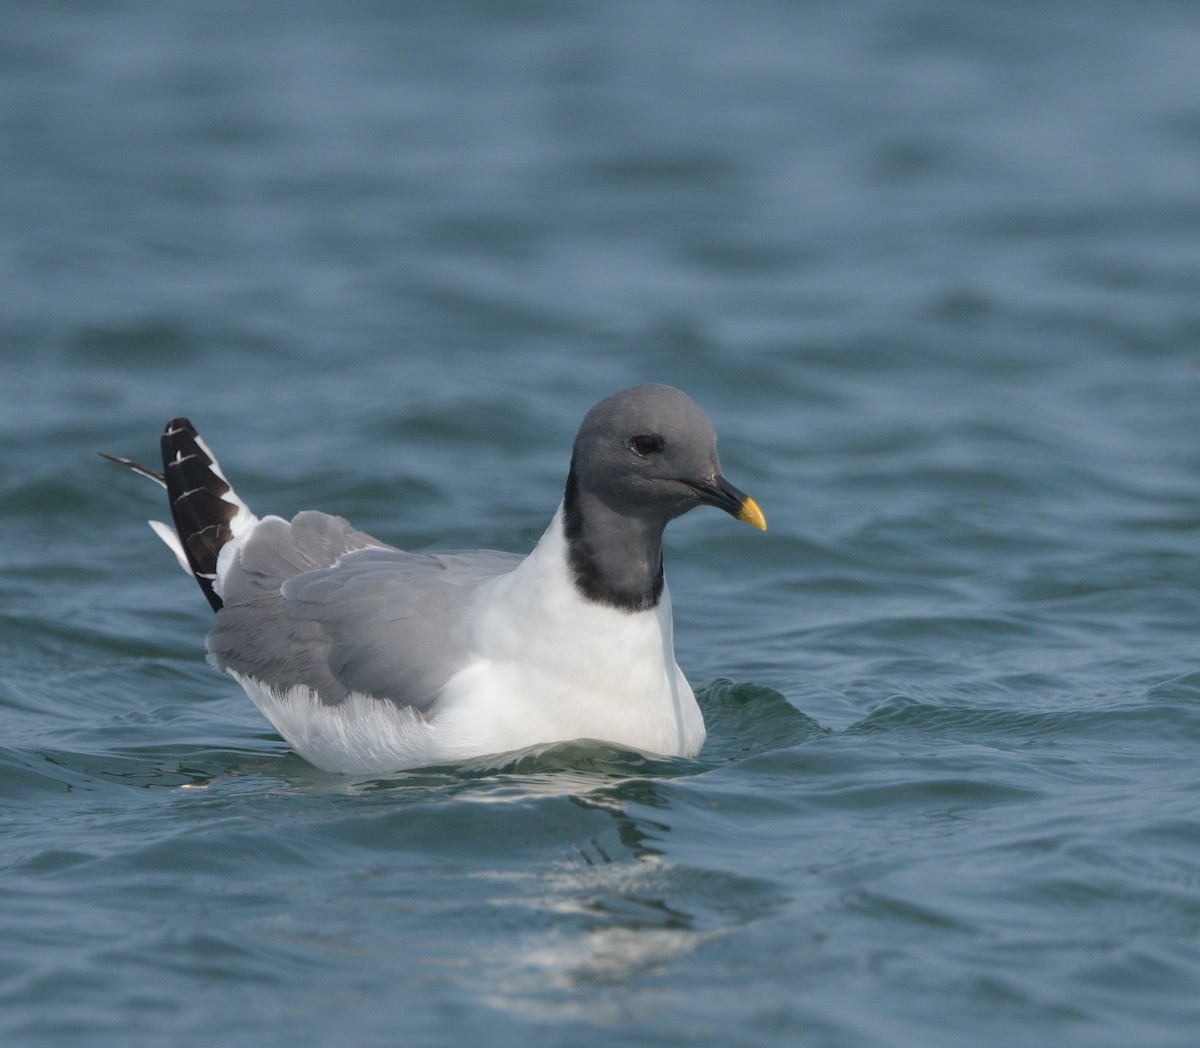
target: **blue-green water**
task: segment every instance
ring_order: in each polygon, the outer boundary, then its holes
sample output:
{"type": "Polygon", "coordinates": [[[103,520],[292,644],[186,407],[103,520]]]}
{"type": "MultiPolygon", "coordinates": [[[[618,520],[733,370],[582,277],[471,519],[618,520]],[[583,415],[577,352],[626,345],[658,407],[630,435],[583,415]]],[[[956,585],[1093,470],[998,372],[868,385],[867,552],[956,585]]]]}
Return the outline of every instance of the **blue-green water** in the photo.
{"type": "Polygon", "coordinates": [[[0,1034],[5,1045],[308,1045],[1193,1046],[1200,1026],[1200,154],[1200,7],[1190,2],[559,3],[11,2],[0,39],[0,1034]],[[649,379],[687,388],[717,422],[726,473],[766,510],[766,535],[699,511],[672,528],[668,552],[679,656],[706,708],[711,740],[697,761],[661,761],[579,746],[366,782],[321,774],[290,754],[234,685],[203,664],[206,604],[142,522],[162,513],[157,490],[95,458],[100,449],[152,459],[163,420],[188,413],[260,513],[326,508],[399,545],[529,549],[558,501],[575,424],[603,393],[649,379]]]}

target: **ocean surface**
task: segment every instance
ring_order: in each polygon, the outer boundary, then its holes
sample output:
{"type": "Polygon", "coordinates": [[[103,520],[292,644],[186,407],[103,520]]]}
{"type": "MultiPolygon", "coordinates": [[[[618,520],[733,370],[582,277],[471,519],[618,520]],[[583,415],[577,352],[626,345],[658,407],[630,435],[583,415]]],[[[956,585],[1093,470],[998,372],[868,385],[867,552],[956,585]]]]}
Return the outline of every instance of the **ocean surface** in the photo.
{"type": "Polygon", "coordinates": [[[13,1046],[818,1046],[858,1048],[1188,1046],[1200,1043],[1200,12],[1193,0],[772,2],[394,3],[383,0],[8,0],[0,52],[0,1043],[13,1046]],[[531,548],[558,504],[575,427],[590,404],[617,388],[652,379],[686,388],[716,422],[726,474],[765,510],[765,535],[705,510],[667,532],[678,656],[705,708],[710,740],[697,760],[668,760],[579,743],[366,781],[320,773],[291,753],[234,684],[204,663],[208,606],[143,522],[165,512],[160,490],[96,457],[103,450],[154,462],[163,421],[188,414],[257,512],[324,508],[404,548],[531,548]]]}

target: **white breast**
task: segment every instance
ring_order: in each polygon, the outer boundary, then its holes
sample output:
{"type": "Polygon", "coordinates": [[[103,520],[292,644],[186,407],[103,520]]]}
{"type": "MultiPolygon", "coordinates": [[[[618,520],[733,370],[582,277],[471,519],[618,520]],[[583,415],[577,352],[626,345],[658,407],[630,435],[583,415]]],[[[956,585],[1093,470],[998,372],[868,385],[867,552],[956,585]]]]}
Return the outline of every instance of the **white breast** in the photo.
{"type": "Polygon", "coordinates": [[[544,742],[590,738],[663,755],[695,755],[705,740],[703,720],[693,694],[674,659],[670,594],[666,588],[656,609],[632,613],[594,603],[579,594],[570,576],[560,510],[533,552],[515,571],[488,584],[477,606],[471,634],[474,657],[445,687],[435,720],[447,743],[458,739],[477,753],[516,749],[544,742]]]}

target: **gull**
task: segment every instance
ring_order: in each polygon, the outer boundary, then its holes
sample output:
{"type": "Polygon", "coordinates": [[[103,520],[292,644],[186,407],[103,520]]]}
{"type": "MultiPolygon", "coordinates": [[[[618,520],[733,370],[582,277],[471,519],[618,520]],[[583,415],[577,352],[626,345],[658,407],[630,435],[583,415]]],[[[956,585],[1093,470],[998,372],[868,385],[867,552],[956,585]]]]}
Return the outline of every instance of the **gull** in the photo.
{"type": "Polygon", "coordinates": [[[713,425],[691,398],[673,387],[647,383],[611,394],[588,411],[576,436],[562,500],[542,537],[527,555],[487,550],[415,553],[403,551],[355,529],[342,517],[306,510],[290,519],[255,515],[233,489],[209,448],[186,418],[171,419],[161,437],[163,473],[118,456],[103,456],[161,484],[167,492],[173,524],[151,521],[151,527],[198,583],[216,615],[206,643],[210,663],[232,676],[292,749],[321,770],[360,775],[453,764],[565,741],[591,740],[664,757],[697,755],[705,741],[705,725],[692,689],[675,661],[671,601],[664,578],[662,544],[666,524],[699,505],[713,506],[765,531],[765,519],[757,504],[722,476],[713,425]]]}

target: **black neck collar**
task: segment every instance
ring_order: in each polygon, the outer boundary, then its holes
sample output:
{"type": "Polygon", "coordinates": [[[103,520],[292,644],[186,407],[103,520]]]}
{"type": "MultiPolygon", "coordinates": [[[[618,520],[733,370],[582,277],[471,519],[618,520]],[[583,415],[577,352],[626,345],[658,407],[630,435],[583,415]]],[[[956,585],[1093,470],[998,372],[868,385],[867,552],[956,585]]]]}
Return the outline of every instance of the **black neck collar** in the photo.
{"type": "Polygon", "coordinates": [[[620,529],[619,539],[629,541],[608,554],[593,540],[602,525],[589,518],[604,515],[614,518],[603,522],[603,526],[614,535],[622,522],[596,499],[584,499],[580,493],[573,460],[564,493],[564,526],[569,564],[576,587],[584,597],[594,602],[629,612],[650,610],[658,605],[665,587],[661,545],[662,528],[640,529],[634,525],[620,529]]]}

